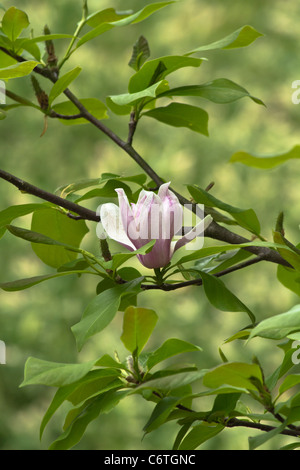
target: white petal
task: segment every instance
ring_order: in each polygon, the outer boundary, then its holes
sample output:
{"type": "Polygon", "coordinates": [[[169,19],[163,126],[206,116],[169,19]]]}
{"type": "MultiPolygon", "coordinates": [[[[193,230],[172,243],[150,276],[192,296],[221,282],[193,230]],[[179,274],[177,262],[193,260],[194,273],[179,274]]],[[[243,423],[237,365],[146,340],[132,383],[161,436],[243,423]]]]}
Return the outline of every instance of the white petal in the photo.
{"type": "Polygon", "coordinates": [[[111,238],[125,246],[131,250],[135,250],[135,247],[129,239],[123,227],[123,224],[120,215],[120,210],[118,206],[112,203],[106,203],[101,206],[100,213],[100,218],[104,229],[110,238],[111,238]]]}

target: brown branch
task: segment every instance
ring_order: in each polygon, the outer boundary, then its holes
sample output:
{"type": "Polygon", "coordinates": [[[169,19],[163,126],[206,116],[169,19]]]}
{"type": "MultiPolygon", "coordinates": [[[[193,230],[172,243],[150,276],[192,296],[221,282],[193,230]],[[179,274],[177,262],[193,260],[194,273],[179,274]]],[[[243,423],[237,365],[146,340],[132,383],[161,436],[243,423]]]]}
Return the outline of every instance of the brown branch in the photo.
{"type": "Polygon", "coordinates": [[[54,118],[56,118],[66,120],[75,120],[83,117],[83,114],[81,113],[76,114],[72,115],[65,115],[58,113],[53,110],[51,110],[49,116],[49,117],[54,118]]]}
{"type": "MultiPolygon", "coordinates": [[[[237,427],[245,427],[259,430],[267,432],[274,430],[276,427],[260,423],[259,423],[243,420],[236,418],[231,418],[226,422],[225,426],[230,428],[237,427]]],[[[280,432],[280,434],[296,437],[300,437],[300,430],[285,429],[280,432]]]]}
{"type": "Polygon", "coordinates": [[[21,191],[38,197],[70,211],[74,212],[83,218],[89,220],[99,222],[100,218],[94,211],[90,210],[79,205],[41,189],[5,171],[0,169],[0,178],[5,180],[17,187],[21,191]]]}

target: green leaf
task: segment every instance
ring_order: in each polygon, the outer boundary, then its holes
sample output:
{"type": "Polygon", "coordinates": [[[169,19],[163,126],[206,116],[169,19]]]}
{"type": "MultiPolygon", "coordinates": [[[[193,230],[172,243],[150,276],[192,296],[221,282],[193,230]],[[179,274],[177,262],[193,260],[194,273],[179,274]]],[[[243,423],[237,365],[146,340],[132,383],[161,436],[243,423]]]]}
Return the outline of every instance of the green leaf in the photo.
{"type": "Polygon", "coordinates": [[[136,390],[139,391],[145,389],[151,389],[158,390],[162,392],[167,393],[179,387],[189,384],[196,381],[200,379],[207,373],[207,369],[203,370],[191,370],[189,371],[173,370],[171,374],[167,374],[167,371],[164,371],[165,375],[160,376],[162,377],[157,377],[158,374],[154,377],[140,385],[136,390]]]}
{"type": "Polygon", "coordinates": [[[177,266],[184,263],[201,259],[214,254],[219,253],[226,252],[232,250],[236,250],[237,248],[258,247],[276,248],[280,248],[280,245],[272,242],[254,241],[256,242],[249,242],[242,244],[226,245],[207,247],[202,248],[180,258],[173,266],[177,266]]]}
{"type": "Polygon", "coordinates": [[[293,450],[300,447],[300,442],[294,442],[289,444],[288,444],[280,448],[279,450],[293,450]]]}
{"type": "Polygon", "coordinates": [[[145,89],[157,82],[164,79],[168,75],[184,67],[198,67],[203,63],[203,59],[192,58],[184,56],[166,56],[146,62],[139,71],[132,76],[129,82],[128,89],[130,94],[136,93],[145,89]]]}
{"type": "Polygon", "coordinates": [[[208,116],[207,112],[200,108],[193,106],[185,104],[179,103],[172,103],[165,107],[160,107],[143,113],[143,116],[146,116],[154,118],[159,121],[171,126],[178,127],[186,127],[189,129],[202,134],[208,137],[208,116]]]}
{"type": "Polygon", "coordinates": [[[260,224],[258,219],[253,209],[240,209],[225,203],[219,200],[206,191],[195,185],[187,185],[188,190],[195,201],[209,207],[216,207],[226,212],[231,214],[238,223],[240,225],[253,233],[258,234],[260,233],[260,224]]]}
{"type": "Polygon", "coordinates": [[[163,97],[186,96],[194,96],[204,98],[218,104],[230,103],[235,101],[244,97],[248,97],[258,104],[265,104],[260,100],[250,95],[248,91],[244,88],[230,80],[222,78],[200,85],[183,86],[171,89],[158,95],[158,98],[163,97]]]}
{"type": "Polygon", "coordinates": [[[18,227],[9,224],[6,228],[15,236],[16,236],[32,243],[35,243],[48,245],[59,246],[76,253],[81,253],[81,250],[77,248],[71,246],[52,239],[49,237],[42,234],[18,227]]]}
{"type": "Polygon", "coordinates": [[[109,23],[114,22],[127,17],[132,13],[132,11],[128,12],[118,12],[113,8],[109,8],[102,10],[94,13],[88,16],[86,21],[87,25],[93,28],[95,28],[100,25],[104,23],[109,23]]]}
{"type": "Polygon", "coordinates": [[[112,101],[113,100],[109,97],[106,98],[106,103],[108,107],[114,114],[119,115],[128,115],[131,113],[132,109],[131,105],[118,105],[112,101]]]}
{"type": "Polygon", "coordinates": [[[25,204],[19,205],[11,206],[5,209],[0,212],[0,238],[3,236],[6,230],[6,225],[8,225],[15,219],[19,217],[27,215],[35,211],[42,210],[46,209],[44,204],[25,204]]]}
{"type": "Polygon", "coordinates": [[[173,410],[180,400],[180,398],[172,396],[168,396],[170,397],[165,397],[158,402],[151,415],[149,419],[143,429],[146,433],[150,433],[152,431],[156,429],[163,424],[167,419],[172,410],[173,410]]]}
{"type": "Polygon", "coordinates": [[[80,364],[71,364],[51,362],[32,357],[29,357],[25,365],[24,380],[19,387],[30,385],[44,385],[58,387],[68,385],[79,380],[87,374],[93,367],[96,361],[91,361],[80,364]]]}
{"type": "Polygon", "coordinates": [[[13,42],[17,39],[23,30],[27,28],[29,24],[29,20],[27,14],[21,10],[17,9],[17,8],[13,6],[7,10],[4,15],[2,19],[2,28],[3,32],[7,35],[9,39],[13,42]]]}
{"type": "Polygon", "coordinates": [[[284,393],[284,392],[297,385],[300,383],[300,374],[290,374],[292,375],[288,375],[281,384],[279,388],[279,393],[280,395],[284,393]]]}
{"type": "Polygon", "coordinates": [[[202,271],[201,276],[206,296],[212,305],[218,309],[223,311],[240,312],[246,312],[250,318],[253,323],[255,322],[255,317],[251,310],[236,297],[225,285],[222,280],[214,276],[209,274],[202,271]]]}
{"type": "Polygon", "coordinates": [[[147,360],[147,364],[148,370],[152,369],[156,365],[164,360],[176,355],[188,352],[195,351],[203,351],[200,347],[179,339],[174,338],[170,338],[164,342],[160,348],[150,354],[147,360]]]}
{"type": "Polygon", "coordinates": [[[81,350],[81,349],[88,338],[103,330],[113,319],[119,308],[122,296],[138,291],[141,279],[136,279],[136,280],[108,289],[101,293],[90,302],[83,314],[81,321],[73,326],[72,329],[76,339],[78,349],[81,350]]]}
{"type": "Polygon", "coordinates": [[[158,319],[158,317],[154,310],[138,307],[130,306],[124,311],[123,326],[123,330],[121,340],[126,348],[128,350],[132,353],[136,352],[138,356],[142,350],[150,337],[158,319]]]}
{"type": "Polygon", "coordinates": [[[115,22],[113,23],[118,26],[122,26],[130,24],[135,24],[140,22],[146,19],[154,13],[159,10],[175,2],[176,1],[172,0],[174,1],[160,2],[154,3],[146,6],[141,10],[123,19],[122,19],[115,22]]]}
{"type": "Polygon", "coordinates": [[[284,163],[289,160],[296,159],[300,159],[300,145],[295,145],[290,151],[280,154],[264,156],[260,156],[248,153],[249,152],[241,151],[235,153],[231,156],[230,161],[232,163],[238,162],[248,166],[257,168],[262,169],[269,169],[275,167],[284,163]]]}
{"type": "Polygon", "coordinates": [[[130,93],[118,95],[113,95],[109,97],[111,101],[119,106],[123,106],[136,103],[140,101],[146,97],[155,98],[157,94],[157,90],[162,88],[167,89],[169,84],[164,80],[162,80],[141,91],[134,93],[130,93]]]}
{"type": "Polygon", "coordinates": [[[190,55],[195,53],[204,51],[208,50],[225,49],[229,49],[245,47],[249,45],[259,37],[264,35],[256,31],[253,27],[249,25],[245,25],[222,39],[214,42],[207,45],[201,46],[187,53],[186,55],[190,55]]]}
{"type": "MultiPolygon", "coordinates": [[[[100,120],[108,118],[106,105],[96,98],[88,98],[86,99],[81,99],[80,101],[83,106],[95,117],[100,120]]],[[[69,101],[65,101],[54,105],[52,109],[58,113],[65,115],[75,115],[79,113],[78,109],[73,103],[69,101]]],[[[90,122],[83,118],[78,119],[71,120],[59,119],[60,123],[61,122],[65,125],[71,125],[86,124],[90,122]]]]}
{"type": "Polygon", "coordinates": [[[51,90],[49,94],[49,107],[57,97],[64,92],[64,91],[77,77],[83,68],[79,67],[75,67],[74,69],[68,72],[62,76],[56,81],[51,90]]]}
{"type": "Polygon", "coordinates": [[[249,440],[249,450],[253,450],[257,448],[265,443],[270,439],[274,437],[280,433],[284,430],[287,424],[286,421],[279,426],[270,431],[264,433],[254,437],[249,437],[248,442],[249,440]]]}
{"type": "Polygon", "coordinates": [[[265,381],[267,386],[269,390],[273,390],[277,383],[279,379],[285,375],[290,369],[294,367],[293,360],[292,362],[292,357],[294,353],[293,344],[293,340],[287,340],[277,346],[284,351],[284,356],[282,361],[280,365],[267,377],[265,381]]]}
{"type": "MultiPolygon", "coordinates": [[[[34,213],[32,218],[31,229],[36,232],[46,235],[59,242],[65,245],[69,245],[75,248],[79,248],[80,244],[88,229],[84,220],[74,220],[68,217],[59,210],[50,208],[43,211],[39,211],[34,213]]],[[[37,256],[47,265],[57,268],[72,260],[76,259],[78,253],[67,250],[62,246],[37,245],[35,243],[32,247],[37,256]]]]}
{"type": "Polygon", "coordinates": [[[0,69],[0,79],[10,79],[22,77],[30,74],[35,67],[39,64],[39,62],[31,60],[27,61],[26,61],[19,63],[3,68],[0,69]]]}
{"type": "Polygon", "coordinates": [[[271,339],[276,339],[276,340],[285,338],[292,333],[300,330],[300,305],[296,305],[291,309],[284,313],[276,315],[261,321],[258,325],[254,327],[249,336],[249,340],[254,337],[258,336],[271,339]]]}
{"type": "Polygon", "coordinates": [[[129,373],[130,371],[125,367],[123,363],[121,363],[111,357],[110,355],[106,354],[96,361],[95,366],[100,367],[108,368],[121,369],[126,371],[129,373]]]}
{"type": "Polygon", "coordinates": [[[100,413],[107,413],[113,409],[118,404],[120,400],[126,397],[130,392],[130,390],[119,390],[115,391],[109,391],[100,395],[86,404],[86,406],[82,407],[82,412],[77,415],[77,416],[62,435],[51,444],[50,450],[66,450],[71,448],[79,442],[85,431],[89,423],[98,417],[100,413]]]}
{"type": "Polygon", "coordinates": [[[277,277],[280,282],[287,288],[291,290],[293,292],[300,296],[300,273],[291,268],[286,267],[284,266],[278,265],[277,270],[277,277]]]}
{"type": "Polygon", "coordinates": [[[132,192],[130,187],[126,184],[118,180],[112,179],[107,181],[104,187],[95,189],[89,191],[83,195],[78,197],[74,202],[78,203],[82,201],[97,197],[98,198],[110,198],[117,197],[116,188],[123,188],[129,200],[132,200],[132,192]]]}
{"type": "Polygon", "coordinates": [[[40,439],[41,439],[46,426],[54,414],[57,410],[66,400],[71,401],[74,405],[74,397],[78,397],[78,394],[82,395],[83,390],[85,396],[92,394],[91,386],[93,387],[97,386],[98,393],[103,393],[109,389],[114,388],[119,381],[115,380],[118,372],[106,369],[108,370],[94,370],[90,372],[81,379],[71,384],[59,388],[55,394],[50,405],[47,410],[43,418],[40,428],[40,439]],[[104,378],[104,383],[102,382],[104,378]]]}
{"type": "Polygon", "coordinates": [[[88,41],[89,41],[111,29],[118,26],[125,26],[130,24],[134,24],[142,21],[150,16],[157,11],[166,6],[175,2],[171,1],[168,2],[164,2],[156,3],[148,5],[141,10],[133,14],[129,15],[124,15],[124,17],[120,19],[116,19],[113,15],[117,12],[110,12],[111,18],[107,17],[105,21],[108,21],[103,23],[103,16],[101,19],[100,13],[104,12],[99,12],[98,20],[96,20],[96,16],[88,18],[89,25],[96,24],[100,19],[100,24],[93,29],[87,33],[77,42],[76,49],[78,48],[88,41]]]}
{"type": "Polygon", "coordinates": [[[44,42],[48,40],[65,39],[72,39],[74,36],[70,34],[60,33],[53,33],[55,34],[42,35],[31,38],[22,38],[22,42],[21,45],[23,48],[23,45],[32,44],[42,42],[44,42]]]}
{"type": "Polygon", "coordinates": [[[80,274],[88,273],[93,275],[97,273],[90,271],[78,270],[70,271],[46,275],[37,276],[4,283],[0,283],[0,288],[6,291],[17,291],[26,289],[45,281],[63,276],[75,274],[79,275],[80,274]]]}
{"type": "Polygon", "coordinates": [[[236,407],[238,401],[241,395],[241,393],[223,393],[225,394],[219,393],[216,397],[214,401],[213,407],[211,411],[212,414],[215,413],[219,415],[226,416],[228,416],[236,407]]]}
{"type": "Polygon", "coordinates": [[[262,374],[260,368],[257,364],[250,364],[238,362],[230,362],[221,365],[209,371],[204,375],[203,380],[203,385],[210,388],[217,388],[223,385],[228,385],[241,388],[244,388],[248,390],[258,390],[252,381],[252,377],[262,383],[263,381],[262,374]]]}
{"type": "Polygon", "coordinates": [[[194,426],[190,432],[186,435],[179,446],[178,450],[193,450],[197,448],[202,444],[208,440],[212,438],[221,432],[225,427],[221,424],[214,425],[203,423],[194,426]]]}
{"type": "Polygon", "coordinates": [[[140,36],[138,40],[136,42],[133,47],[133,50],[131,58],[128,64],[131,67],[135,70],[138,71],[146,60],[150,57],[150,50],[148,42],[144,36],[140,36]]]}
{"type": "Polygon", "coordinates": [[[283,236],[280,232],[274,231],[273,234],[273,238],[275,243],[276,243],[280,246],[281,244],[281,247],[277,249],[280,255],[294,267],[300,275],[300,257],[299,253],[293,250],[294,247],[290,246],[289,245],[283,236]],[[292,249],[287,249],[287,247],[291,248],[292,249]]]}

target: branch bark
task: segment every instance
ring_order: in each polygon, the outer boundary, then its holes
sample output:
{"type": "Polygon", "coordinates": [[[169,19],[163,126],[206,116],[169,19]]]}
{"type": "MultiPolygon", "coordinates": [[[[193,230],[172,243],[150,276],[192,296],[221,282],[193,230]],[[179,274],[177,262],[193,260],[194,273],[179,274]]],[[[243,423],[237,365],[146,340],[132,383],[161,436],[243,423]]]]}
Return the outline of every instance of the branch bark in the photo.
{"type": "Polygon", "coordinates": [[[5,180],[17,187],[21,191],[38,197],[42,199],[64,208],[72,212],[74,212],[83,218],[88,220],[99,222],[100,218],[95,212],[51,193],[37,187],[9,173],[5,171],[0,169],[0,178],[5,180]]]}

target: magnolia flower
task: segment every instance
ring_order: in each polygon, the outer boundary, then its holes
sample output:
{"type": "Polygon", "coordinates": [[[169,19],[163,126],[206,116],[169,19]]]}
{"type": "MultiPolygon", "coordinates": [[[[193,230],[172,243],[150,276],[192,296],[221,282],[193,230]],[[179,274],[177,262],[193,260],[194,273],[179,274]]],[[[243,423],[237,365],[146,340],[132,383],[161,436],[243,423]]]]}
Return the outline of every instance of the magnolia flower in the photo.
{"type": "Polygon", "coordinates": [[[100,211],[100,216],[102,225],[108,236],[123,245],[131,251],[138,249],[155,239],[156,241],[150,252],[144,255],[138,254],[139,261],[147,268],[161,268],[166,266],[170,261],[174,252],[192,240],[198,235],[210,224],[212,220],[211,216],[208,216],[198,224],[188,233],[176,242],[172,242],[174,235],[182,228],[183,222],[183,209],[176,196],[169,188],[170,183],[165,183],[159,187],[158,195],[151,191],[141,190],[137,203],[133,203],[129,204],[127,197],[123,189],[115,189],[118,195],[119,207],[112,203],[102,204],[100,211]]]}

